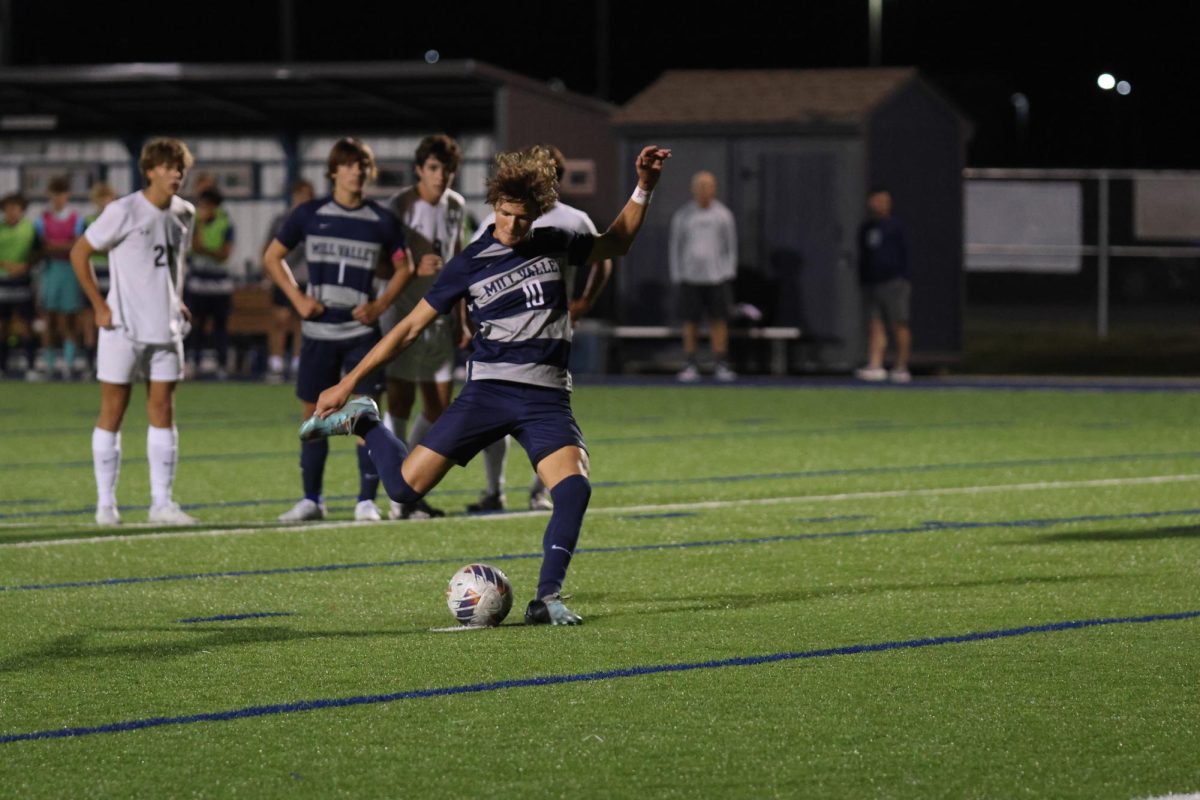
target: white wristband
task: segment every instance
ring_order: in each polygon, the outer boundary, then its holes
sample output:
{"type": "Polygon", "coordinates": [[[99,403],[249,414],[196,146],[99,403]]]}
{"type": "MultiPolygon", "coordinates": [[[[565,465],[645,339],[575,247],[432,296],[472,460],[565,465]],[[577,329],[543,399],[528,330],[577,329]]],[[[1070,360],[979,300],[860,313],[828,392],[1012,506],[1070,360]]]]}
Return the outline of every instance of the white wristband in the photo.
{"type": "Polygon", "coordinates": [[[635,188],[630,200],[637,204],[645,206],[649,203],[651,197],[652,191],[647,191],[641,188],[640,184],[635,187],[635,188]]]}

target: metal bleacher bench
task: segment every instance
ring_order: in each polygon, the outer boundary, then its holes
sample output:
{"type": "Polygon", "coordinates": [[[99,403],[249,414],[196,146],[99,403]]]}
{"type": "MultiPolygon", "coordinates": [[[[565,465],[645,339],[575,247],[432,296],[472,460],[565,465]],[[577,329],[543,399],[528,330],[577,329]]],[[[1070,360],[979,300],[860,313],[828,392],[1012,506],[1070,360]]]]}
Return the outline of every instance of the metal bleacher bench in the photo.
{"type": "MultiPolygon", "coordinates": [[[[788,343],[809,342],[799,327],[752,327],[746,328],[729,326],[729,336],[731,340],[740,339],[758,340],[767,342],[770,348],[770,373],[776,375],[784,375],[788,373],[788,343]]],[[[651,326],[617,325],[608,330],[609,336],[616,340],[650,339],[679,340],[682,336],[682,328],[675,326],[651,326]]],[[[702,326],[698,334],[703,338],[710,334],[702,326]]]]}
{"type": "MultiPolygon", "coordinates": [[[[235,292],[229,326],[229,332],[237,364],[232,371],[236,374],[248,374],[251,370],[251,357],[256,349],[262,349],[271,323],[272,304],[270,290],[257,285],[238,287],[235,292]]],[[[820,343],[818,339],[807,336],[799,327],[729,327],[730,340],[748,340],[764,342],[769,348],[769,372],[775,375],[786,375],[789,370],[789,344],[809,344],[820,343]]],[[[669,340],[677,342],[682,338],[682,329],[677,326],[608,325],[599,323],[596,332],[613,342],[640,340],[669,340]]],[[[589,320],[580,324],[577,335],[589,329],[589,320]]],[[[709,336],[707,329],[702,326],[699,332],[701,339],[709,336]]]]}

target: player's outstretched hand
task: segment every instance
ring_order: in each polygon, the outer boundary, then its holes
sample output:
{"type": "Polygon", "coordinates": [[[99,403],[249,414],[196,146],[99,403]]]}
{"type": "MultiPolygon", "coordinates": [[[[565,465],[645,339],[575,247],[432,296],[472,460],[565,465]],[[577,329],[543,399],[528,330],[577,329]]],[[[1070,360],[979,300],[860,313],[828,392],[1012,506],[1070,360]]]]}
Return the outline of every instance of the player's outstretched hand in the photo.
{"type": "Polygon", "coordinates": [[[350,389],[345,388],[339,383],[323,391],[319,396],[314,413],[323,419],[343,407],[350,397],[350,389]]]}
{"type": "Polygon", "coordinates": [[[639,184],[644,191],[652,191],[660,178],[665,160],[671,157],[671,149],[661,148],[655,145],[648,145],[642,149],[636,160],[635,165],[639,180],[639,184]]]}

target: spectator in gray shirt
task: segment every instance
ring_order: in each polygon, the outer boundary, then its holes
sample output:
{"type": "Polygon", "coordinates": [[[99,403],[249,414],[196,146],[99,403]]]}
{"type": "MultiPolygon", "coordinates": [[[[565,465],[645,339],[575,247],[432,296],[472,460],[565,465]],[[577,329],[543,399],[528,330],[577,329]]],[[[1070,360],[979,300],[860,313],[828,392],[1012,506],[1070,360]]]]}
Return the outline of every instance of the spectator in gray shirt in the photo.
{"type": "Polygon", "coordinates": [[[728,364],[728,321],[733,305],[732,283],[736,273],[738,251],[734,218],[728,208],[716,199],[716,179],[712,173],[703,170],[692,177],[693,201],[679,209],[672,217],[670,228],[669,266],[671,282],[678,285],[683,321],[683,343],[687,364],[677,377],[681,382],[695,382],[701,377],[696,359],[698,323],[706,316],[709,325],[716,380],[724,382],[735,381],[736,375],[728,364]]]}

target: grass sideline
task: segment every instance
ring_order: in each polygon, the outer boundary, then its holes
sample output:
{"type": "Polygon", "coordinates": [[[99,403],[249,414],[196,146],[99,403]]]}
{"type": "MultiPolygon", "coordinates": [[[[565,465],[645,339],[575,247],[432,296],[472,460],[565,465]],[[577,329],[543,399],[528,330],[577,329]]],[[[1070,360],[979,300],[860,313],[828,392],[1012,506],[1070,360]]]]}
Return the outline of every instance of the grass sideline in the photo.
{"type": "MultiPolygon", "coordinates": [[[[1200,723],[1197,568],[1200,557],[1200,438],[1194,431],[1200,394],[853,388],[583,387],[574,402],[590,444],[596,490],[568,587],[586,624],[575,630],[516,625],[536,577],[544,515],[504,515],[413,523],[352,524],[355,462],[349,442],[334,442],[326,483],[336,524],[282,529],[270,522],[297,494],[296,403],[284,386],[193,384],[181,388],[178,499],[203,521],[199,531],[161,531],[144,524],[147,493],[140,389],[125,425],[121,501],[127,525],[107,537],[88,524],[94,491],[87,443],[95,404],[94,386],[4,384],[0,405],[0,448],[0,796],[381,797],[495,793],[575,797],[950,796],[1145,797],[1200,790],[1200,723]],[[452,623],[441,591],[455,568],[485,559],[507,571],[519,595],[512,619],[496,630],[447,635],[429,631],[452,623]],[[97,729],[85,735],[11,740],[66,728],[97,729]]],[[[474,497],[482,477],[476,463],[454,472],[429,500],[454,512],[474,497]]],[[[529,470],[515,451],[509,466],[510,500],[519,500],[529,470]]]]}

